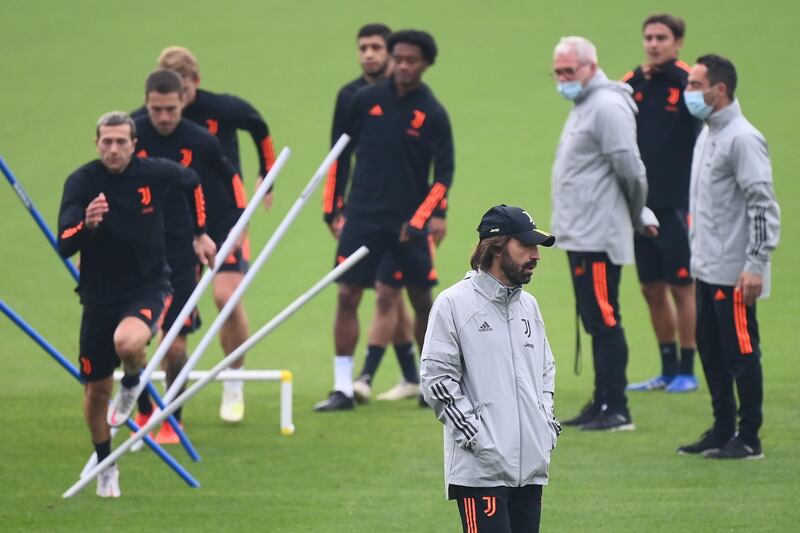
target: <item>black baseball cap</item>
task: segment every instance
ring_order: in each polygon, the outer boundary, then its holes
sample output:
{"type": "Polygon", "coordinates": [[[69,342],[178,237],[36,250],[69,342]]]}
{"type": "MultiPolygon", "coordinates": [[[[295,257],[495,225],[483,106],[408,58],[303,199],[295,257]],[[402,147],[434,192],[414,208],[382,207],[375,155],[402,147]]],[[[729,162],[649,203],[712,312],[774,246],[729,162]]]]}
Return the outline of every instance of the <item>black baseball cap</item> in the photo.
{"type": "Polygon", "coordinates": [[[477,229],[480,240],[490,237],[502,235],[509,235],[527,244],[538,245],[549,247],[555,243],[554,236],[537,228],[531,216],[525,211],[518,207],[513,207],[502,204],[490,209],[484,214],[477,229]]]}

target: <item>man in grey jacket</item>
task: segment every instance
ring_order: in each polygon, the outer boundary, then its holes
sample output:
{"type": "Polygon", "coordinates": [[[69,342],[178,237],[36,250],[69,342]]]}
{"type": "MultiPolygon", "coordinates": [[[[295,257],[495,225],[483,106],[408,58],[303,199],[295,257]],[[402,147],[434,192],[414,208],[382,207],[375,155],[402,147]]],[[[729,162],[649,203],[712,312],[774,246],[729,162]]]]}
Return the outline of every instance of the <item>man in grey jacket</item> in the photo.
{"type": "Polygon", "coordinates": [[[714,424],[697,442],[678,448],[680,454],[703,454],[706,458],[729,459],[754,459],[763,457],[758,432],[762,424],[763,381],[759,330],[756,318],[756,299],[767,297],[770,291],[770,256],[779,241],[780,212],[773,189],[771,165],[766,140],[743,116],[739,102],[734,97],[737,81],[736,69],[730,61],[717,55],[705,55],[691,69],[684,97],[689,111],[707,124],[696,143],[692,168],[690,195],[692,273],[697,281],[697,343],[712,401],[714,424]],[[739,425],[736,433],[737,407],[734,384],[739,396],[739,425]]]}
{"type": "Polygon", "coordinates": [[[534,297],[520,288],[529,282],[539,259],[538,245],[553,246],[555,237],[537,228],[529,214],[520,208],[501,205],[486,211],[478,228],[479,242],[470,261],[472,269],[463,280],[442,292],[433,305],[423,346],[421,362],[421,387],[424,397],[444,426],[444,467],[448,498],[457,500],[464,532],[530,532],[539,530],[542,485],[547,484],[550,456],[561,428],[553,413],[555,365],[538,305],[534,297]]]}
{"type": "Polygon", "coordinates": [[[593,43],[582,37],[565,37],[555,46],[553,66],[559,93],[575,103],[566,121],[558,146],[552,174],[553,230],[559,240],[559,247],[567,250],[579,315],[587,332],[592,336],[595,383],[594,396],[575,418],[565,421],[565,425],[579,426],[586,430],[633,430],[634,426],[625,395],[628,350],[619,312],[618,293],[622,265],[634,262],[633,237],[634,227],[649,236],[657,235],[657,222],[652,212],[646,208],[647,182],[637,143],[635,115],[637,108],[631,96],[631,86],[609,80],[597,64],[597,53],[593,43]]]}

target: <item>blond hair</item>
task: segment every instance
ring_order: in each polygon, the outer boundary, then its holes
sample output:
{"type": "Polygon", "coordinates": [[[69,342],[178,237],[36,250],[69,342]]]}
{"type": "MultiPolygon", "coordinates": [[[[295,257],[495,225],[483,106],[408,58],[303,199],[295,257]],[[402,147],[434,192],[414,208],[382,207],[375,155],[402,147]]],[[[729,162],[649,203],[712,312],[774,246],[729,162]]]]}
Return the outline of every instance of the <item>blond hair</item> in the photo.
{"type": "Polygon", "coordinates": [[[158,64],[161,68],[173,70],[183,77],[190,77],[196,79],[199,77],[199,69],[197,59],[189,49],[181,46],[171,46],[164,49],[161,53],[158,59],[158,64]]]}

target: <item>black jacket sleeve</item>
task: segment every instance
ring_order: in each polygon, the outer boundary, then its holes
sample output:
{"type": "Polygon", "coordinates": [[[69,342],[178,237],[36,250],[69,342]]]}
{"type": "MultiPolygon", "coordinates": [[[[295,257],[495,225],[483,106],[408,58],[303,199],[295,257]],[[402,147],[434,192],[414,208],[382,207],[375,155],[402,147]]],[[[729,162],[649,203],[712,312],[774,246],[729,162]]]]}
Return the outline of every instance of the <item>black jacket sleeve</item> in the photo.
{"type": "Polygon", "coordinates": [[[434,181],[427,195],[409,222],[409,226],[414,229],[422,230],[431,216],[444,217],[447,204],[447,194],[452,184],[454,172],[454,147],[451,126],[447,113],[442,109],[437,115],[434,124],[433,153],[434,181]]]}
{"type": "Polygon", "coordinates": [[[85,225],[85,211],[92,199],[85,182],[86,176],[78,172],[71,175],[65,183],[58,218],[58,251],[64,257],[70,257],[79,251],[91,231],[85,225]]]}
{"type": "Polygon", "coordinates": [[[200,235],[206,232],[206,210],[204,192],[198,175],[192,168],[176,165],[176,169],[178,174],[178,186],[185,194],[191,212],[193,223],[193,231],[194,235],[200,235]]]}
{"type": "Polygon", "coordinates": [[[263,177],[273,165],[275,161],[274,147],[268,126],[265,120],[251,104],[237,97],[231,97],[230,102],[231,119],[235,128],[247,131],[253,139],[259,159],[259,175],[263,177]]]}
{"type": "Polygon", "coordinates": [[[221,145],[216,138],[211,138],[208,148],[208,153],[211,158],[210,162],[212,166],[215,176],[222,181],[223,187],[236,210],[236,220],[240,217],[247,205],[247,195],[241,178],[234,167],[224,155],[222,149],[221,145]]]}
{"type": "Polygon", "coordinates": [[[361,119],[359,111],[361,104],[359,99],[348,94],[343,90],[338,94],[335,108],[331,139],[331,147],[343,133],[349,134],[351,140],[331,167],[328,174],[323,196],[323,206],[324,220],[330,223],[337,214],[341,212],[344,206],[344,197],[350,175],[350,168],[361,119]]]}

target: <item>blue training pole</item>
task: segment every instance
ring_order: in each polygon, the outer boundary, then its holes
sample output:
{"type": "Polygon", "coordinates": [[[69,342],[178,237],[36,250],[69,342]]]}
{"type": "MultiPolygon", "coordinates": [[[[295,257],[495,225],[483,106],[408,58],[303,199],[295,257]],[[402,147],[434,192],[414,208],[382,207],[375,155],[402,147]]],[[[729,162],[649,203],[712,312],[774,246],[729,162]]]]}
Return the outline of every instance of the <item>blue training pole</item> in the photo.
{"type": "MultiPolygon", "coordinates": [[[[2,157],[0,155],[0,168],[19,197],[44,234],[49,243],[77,283],[80,277],[79,271],[69,259],[62,257],[58,249],[57,240],[51,231],[23,188],[19,183],[2,157]]],[[[170,416],[166,421],[171,425],[178,436],[181,443],[192,460],[196,462],[201,460],[200,456],[174,416],[170,416]]],[[[159,408],[163,409],[164,405],[155,387],[148,383],[147,389],[159,408]]],[[[72,364],[66,361],[67,364],[72,364]]]]}
{"type": "MultiPolygon", "coordinates": [[[[54,348],[48,341],[29,325],[0,298],[0,310],[14,323],[55,360],[80,383],[85,383],[77,368],[54,348]]],[[[147,435],[143,438],[148,447],[152,450],[191,487],[196,488],[200,486],[199,482],[161,447],[147,435]]],[[[140,428],[130,419],[125,423],[132,432],[138,432],[140,428]]]]}
{"type": "Polygon", "coordinates": [[[0,168],[11,186],[12,186],[20,199],[44,234],[49,242],[76,282],[79,280],[79,273],[76,267],[69,259],[62,257],[58,251],[57,240],[36,208],[24,189],[18,182],[3,158],[0,155],[0,168]]]}

